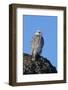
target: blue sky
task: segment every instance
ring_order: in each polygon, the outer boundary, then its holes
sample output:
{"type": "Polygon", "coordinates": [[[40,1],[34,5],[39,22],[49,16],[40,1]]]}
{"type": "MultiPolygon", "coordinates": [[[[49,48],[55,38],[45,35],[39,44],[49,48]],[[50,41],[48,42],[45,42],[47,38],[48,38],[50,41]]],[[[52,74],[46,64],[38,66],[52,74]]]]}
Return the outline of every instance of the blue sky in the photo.
{"type": "Polygon", "coordinates": [[[29,53],[30,55],[31,49],[31,43],[32,37],[37,30],[39,29],[42,33],[44,40],[44,46],[42,52],[42,54],[41,55],[49,59],[52,64],[57,67],[57,16],[42,16],[28,15],[24,15],[23,18],[24,26],[23,31],[24,29],[24,41],[23,39],[24,45],[24,51],[25,53],[29,53]]]}

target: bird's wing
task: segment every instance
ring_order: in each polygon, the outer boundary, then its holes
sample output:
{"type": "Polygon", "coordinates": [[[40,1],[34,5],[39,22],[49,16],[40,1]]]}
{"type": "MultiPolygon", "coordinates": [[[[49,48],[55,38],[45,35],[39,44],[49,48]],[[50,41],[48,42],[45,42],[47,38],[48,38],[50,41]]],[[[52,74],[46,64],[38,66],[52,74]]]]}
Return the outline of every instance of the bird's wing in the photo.
{"type": "Polygon", "coordinates": [[[37,51],[39,55],[42,51],[42,49],[44,45],[44,38],[42,36],[39,40],[37,51]]]}
{"type": "Polygon", "coordinates": [[[44,44],[44,39],[45,38],[41,37],[41,48],[43,48],[44,44]]]}

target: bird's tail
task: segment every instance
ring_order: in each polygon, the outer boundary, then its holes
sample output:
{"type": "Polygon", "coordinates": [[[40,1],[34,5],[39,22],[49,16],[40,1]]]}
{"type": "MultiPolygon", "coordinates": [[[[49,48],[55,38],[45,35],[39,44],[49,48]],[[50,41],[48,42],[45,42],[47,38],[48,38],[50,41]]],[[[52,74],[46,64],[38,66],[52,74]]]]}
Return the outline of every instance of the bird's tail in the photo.
{"type": "Polygon", "coordinates": [[[32,51],[32,61],[35,61],[35,55],[32,51]]]}
{"type": "Polygon", "coordinates": [[[32,61],[35,61],[35,58],[32,57],[32,61]]]}

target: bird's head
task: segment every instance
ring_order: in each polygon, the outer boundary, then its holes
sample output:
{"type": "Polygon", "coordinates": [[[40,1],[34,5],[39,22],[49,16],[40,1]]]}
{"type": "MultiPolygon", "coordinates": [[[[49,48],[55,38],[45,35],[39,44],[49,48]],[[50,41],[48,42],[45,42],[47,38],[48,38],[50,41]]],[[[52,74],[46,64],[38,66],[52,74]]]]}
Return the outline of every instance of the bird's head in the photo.
{"type": "Polygon", "coordinates": [[[38,31],[34,33],[36,34],[34,35],[38,35],[36,36],[41,35],[42,35],[41,31],[38,31]]]}

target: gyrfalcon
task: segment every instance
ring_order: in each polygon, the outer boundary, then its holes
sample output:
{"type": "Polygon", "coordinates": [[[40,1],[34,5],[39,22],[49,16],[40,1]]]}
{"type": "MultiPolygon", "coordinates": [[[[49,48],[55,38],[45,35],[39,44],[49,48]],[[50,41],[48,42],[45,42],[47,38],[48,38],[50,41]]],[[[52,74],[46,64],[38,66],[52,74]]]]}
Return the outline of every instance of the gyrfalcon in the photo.
{"type": "Polygon", "coordinates": [[[41,54],[43,46],[44,46],[44,39],[41,32],[39,31],[40,32],[36,32],[33,37],[32,40],[31,47],[32,51],[31,49],[32,55],[32,60],[34,61],[36,58],[36,56],[41,54]]]}

